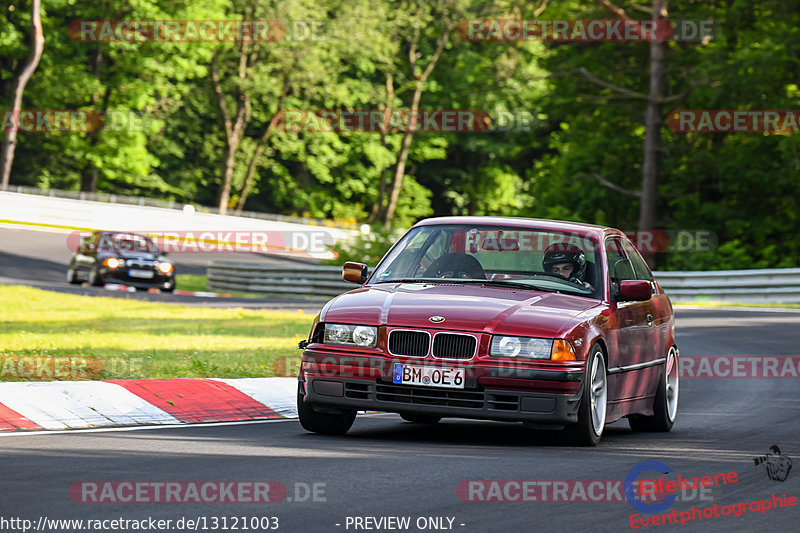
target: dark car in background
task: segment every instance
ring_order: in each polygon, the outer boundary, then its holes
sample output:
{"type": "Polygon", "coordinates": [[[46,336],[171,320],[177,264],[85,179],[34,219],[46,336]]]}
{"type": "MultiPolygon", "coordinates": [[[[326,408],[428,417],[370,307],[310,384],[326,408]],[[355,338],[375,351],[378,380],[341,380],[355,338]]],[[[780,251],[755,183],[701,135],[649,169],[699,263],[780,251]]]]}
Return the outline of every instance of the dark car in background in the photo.
{"type": "Polygon", "coordinates": [[[678,411],[678,360],[672,304],[633,245],[621,231],[612,228],[554,221],[492,217],[449,217],[421,221],[408,230],[368,276],[367,265],[345,262],[342,278],[362,285],[329,301],[314,321],[309,340],[300,344],[305,349],[299,375],[298,408],[301,425],[312,433],[343,434],[349,430],[358,411],[373,410],[399,413],[407,422],[434,423],[445,417],[517,422],[563,428],[573,443],[597,445],[607,424],[626,416],[634,431],[670,431],[678,411]]]}
{"type": "Polygon", "coordinates": [[[145,235],[127,232],[96,231],[83,240],[70,262],[66,276],[67,281],[74,284],[85,282],[95,286],[102,286],[108,283],[115,283],[142,289],[156,288],[166,292],[172,292],[175,288],[175,266],[159,250],[151,238],[145,235]]]}

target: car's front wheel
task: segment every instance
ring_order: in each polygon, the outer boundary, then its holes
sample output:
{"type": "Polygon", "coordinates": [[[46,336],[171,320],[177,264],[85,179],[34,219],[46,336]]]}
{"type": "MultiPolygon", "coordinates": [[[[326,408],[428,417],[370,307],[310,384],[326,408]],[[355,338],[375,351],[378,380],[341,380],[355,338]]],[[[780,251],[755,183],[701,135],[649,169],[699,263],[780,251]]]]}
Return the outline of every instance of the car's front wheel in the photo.
{"type": "Polygon", "coordinates": [[[679,386],[679,370],[677,350],[673,345],[668,352],[663,371],[660,376],[658,387],[654,403],[654,412],[653,416],[637,415],[629,415],[628,420],[632,431],[655,432],[667,432],[671,430],[677,415],[679,386]]]}
{"type": "Polygon", "coordinates": [[[586,369],[584,377],[583,392],[579,406],[577,423],[566,427],[564,431],[570,442],[578,445],[593,446],[599,443],[604,429],[606,419],[608,382],[606,370],[605,357],[603,349],[595,343],[586,362],[586,369]]]}
{"type": "Polygon", "coordinates": [[[162,292],[171,293],[175,291],[176,285],[174,280],[170,280],[166,282],[165,282],[162,288],[161,289],[162,292]]]}
{"type": "Polygon", "coordinates": [[[313,406],[308,404],[304,400],[304,395],[299,385],[298,389],[297,402],[298,415],[302,427],[310,432],[331,435],[343,435],[347,433],[354,422],[356,415],[356,410],[345,410],[340,413],[328,413],[315,411],[313,406]]]}
{"type": "Polygon", "coordinates": [[[93,286],[102,286],[105,284],[103,279],[101,275],[97,271],[97,267],[92,267],[89,272],[88,277],[88,283],[93,286]]]}

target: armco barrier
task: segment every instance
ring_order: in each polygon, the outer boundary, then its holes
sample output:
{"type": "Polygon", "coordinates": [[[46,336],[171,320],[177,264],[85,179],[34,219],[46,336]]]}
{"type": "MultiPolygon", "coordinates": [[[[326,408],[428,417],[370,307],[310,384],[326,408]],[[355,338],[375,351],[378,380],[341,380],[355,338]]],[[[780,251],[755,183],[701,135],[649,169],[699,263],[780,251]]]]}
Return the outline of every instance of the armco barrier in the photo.
{"type": "Polygon", "coordinates": [[[300,265],[289,267],[231,263],[214,261],[208,269],[208,289],[215,291],[236,291],[256,293],[279,297],[305,299],[327,299],[357,287],[356,285],[343,281],[341,277],[342,268],[338,266],[306,266],[300,265]]]}
{"type": "Polygon", "coordinates": [[[695,272],[683,271],[655,273],[657,280],[673,301],[683,302],[696,301],[711,301],[757,303],[800,303],[800,268],[789,268],[787,269],[765,269],[695,272]]]}
{"type": "MultiPolygon", "coordinates": [[[[800,303],[800,268],[786,269],[773,269],[695,272],[680,271],[674,272],[655,272],[656,279],[674,302],[688,302],[711,301],[754,303],[800,303]]],[[[312,266],[282,267],[222,262],[214,262],[208,270],[208,289],[218,291],[238,291],[258,293],[290,298],[295,297],[325,299],[355,288],[356,285],[342,281],[340,266],[312,266]]]]}

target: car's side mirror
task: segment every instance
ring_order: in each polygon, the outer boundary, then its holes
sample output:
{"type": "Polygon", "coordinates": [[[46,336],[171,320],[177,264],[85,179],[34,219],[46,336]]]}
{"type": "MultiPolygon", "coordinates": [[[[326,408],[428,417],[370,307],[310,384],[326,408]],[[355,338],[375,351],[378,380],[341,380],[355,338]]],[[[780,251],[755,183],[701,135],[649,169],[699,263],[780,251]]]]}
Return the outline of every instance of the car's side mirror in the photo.
{"type": "Polygon", "coordinates": [[[368,268],[365,264],[353,262],[345,262],[343,266],[342,275],[343,280],[350,282],[362,284],[367,280],[368,274],[368,268]]]}
{"type": "Polygon", "coordinates": [[[627,301],[646,301],[650,299],[652,294],[652,287],[649,281],[641,280],[624,280],[620,282],[620,290],[619,290],[622,300],[627,301]]]}

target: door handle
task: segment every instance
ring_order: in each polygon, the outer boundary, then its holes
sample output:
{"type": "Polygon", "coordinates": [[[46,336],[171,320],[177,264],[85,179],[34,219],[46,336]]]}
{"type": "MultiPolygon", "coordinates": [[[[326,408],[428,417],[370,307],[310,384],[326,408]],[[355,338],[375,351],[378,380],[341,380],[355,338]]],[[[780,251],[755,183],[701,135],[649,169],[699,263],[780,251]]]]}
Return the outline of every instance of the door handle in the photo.
{"type": "Polygon", "coordinates": [[[646,316],[647,322],[649,326],[652,326],[653,322],[654,319],[652,314],[648,313],[646,316]]]}

